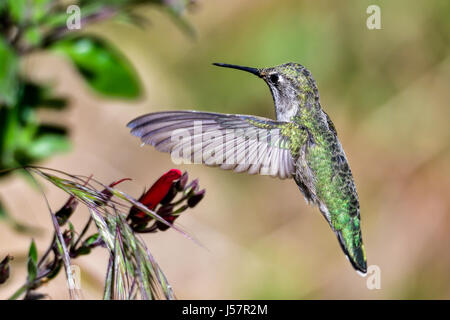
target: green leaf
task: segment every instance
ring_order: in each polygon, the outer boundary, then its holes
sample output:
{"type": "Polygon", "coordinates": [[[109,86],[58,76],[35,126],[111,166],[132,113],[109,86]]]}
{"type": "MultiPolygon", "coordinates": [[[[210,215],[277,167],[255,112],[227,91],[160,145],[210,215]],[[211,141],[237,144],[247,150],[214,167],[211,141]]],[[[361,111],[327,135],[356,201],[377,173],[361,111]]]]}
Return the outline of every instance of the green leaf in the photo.
{"type": "Polygon", "coordinates": [[[90,253],[91,251],[92,250],[88,247],[85,247],[83,246],[81,247],[76,250],[76,254],[77,256],[86,255],[90,253]]]}
{"type": "Polygon", "coordinates": [[[14,167],[16,164],[14,157],[14,153],[16,146],[16,133],[19,132],[19,119],[18,115],[19,111],[16,107],[12,108],[2,107],[0,110],[0,149],[1,155],[0,159],[1,169],[12,167],[14,167]]]}
{"type": "Polygon", "coordinates": [[[47,14],[50,6],[53,0],[33,0],[32,3],[33,7],[32,18],[33,21],[37,22],[44,18],[47,14]]]}
{"type": "Polygon", "coordinates": [[[64,108],[66,103],[65,99],[53,96],[50,89],[28,82],[24,82],[20,87],[18,94],[18,100],[13,108],[0,107],[0,169],[15,167],[32,163],[59,152],[65,152],[70,148],[69,141],[66,137],[67,131],[64,127],[48,124],[40,124],[36,113],[38,108],[43,107],[49,107],[57,109],[64,108]]]}
{"type": "Polygon", "coordinates": [[[11,47],[0,37],[0,105],[5,104],[10,106],[15,104],[17,96],[18,84],[18,60],[17,56],[11,47]]]}
{"type": "Polygon", "coordinates": [[[40,21],[48,12],[52,0],[7,0],[8,5],[10,14],[14,22],[18,24],[23,24],[30,21],[35,23],[40,21]]]}
{"type": "Polygon", "coordinates": [[[37,263],[37,259],[38,255],[36,246],[34,241],[33,239],[30,245],[28,257],[35,263],[37,263]]]}
{"type": "Polygon", "coordinates": [[[99,237],[99,233],[96,233],[85,240],[83,245],[88,247],[89,246],[93,244],[99,237]]]}
{"type": "Polygon", "coordinates": [[[0,201],[0,220],[5,220],[9,218],[7,213],[4,207],[0,201]]]}
{"type": "Polygon", "coordinates": [[[45,17],[44,23],[43,23],[47,28],[51,29],[60,27],[65,26],[68,18],[68,14],[64,11],[65,12],[56,12],[51,15],[45,17]]]}
{"type": "Polygon", "coordinates": [[[24,33],[24,38],[27,42],[28,43],[33,46],[38,46],[41,42],[43,38],[42,30],[38,27],[29,27],[24,33]]]}
{"type": "Polygon", "coordinates": [[[44,134],[36,139],[29,147],[27,151],[27,155],[32,159],[36,159],[37,160],[45,158],[50,156],[56,153],[68,151],[70,148],[70,142],[65,136],[56,134],[44,134]]]}
{"type": "Polygon", "coordinates": [[[27,267],[28,265],[28,281],[30,282],[34,280],[36,278],[37,274],[37,256],[38,258],[37,249],[34,240],[32,240],[29,250],[27,267]]]}
{"type": "Polygon", "coordinates": [[[125,98],[137,98],[141,93],[140,84],[135,71],[126,58],[103,40],[92,36],[82,36],[73,38],[61,40],[52,45],[52,49],[70,58],[80,73],[91,87],[102,94],[112,97],[125,98]]]}
{"type": "Polygon", "coordinates": [[[9,7],[9,11],[11,16],[16,23],[21,23],[25,20],[27,12],[27,0],[7,0],[9,7]]]}

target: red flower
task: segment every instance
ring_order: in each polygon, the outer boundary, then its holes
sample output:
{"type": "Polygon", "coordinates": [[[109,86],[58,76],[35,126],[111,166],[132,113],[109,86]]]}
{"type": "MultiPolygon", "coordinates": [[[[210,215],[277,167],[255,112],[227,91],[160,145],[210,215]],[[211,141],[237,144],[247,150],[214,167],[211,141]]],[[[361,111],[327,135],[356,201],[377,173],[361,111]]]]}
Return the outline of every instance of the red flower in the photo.
{"type": "MultiPolygon", "coordinates": [[[[169,192],[172,187],[174,181],[178,180],[182,175],[180,170],[175,169],[171,169],[158,179],[138,200],[149,209],[154,210],[158,204],[162,201],[169,192]]],[[[134,222],[142,222],[151,220],[151,217],[146,213],[133,206],[130,211],[129,216],[134,222]]]]}
{"type": "MultiPolygon", "coordinates": [[[[198,182],[196,179],[187,185],[188,175],[185,171],[183,175],[179,170],[173,169],[166,173],[154,183],[152,187],[148,190],[139,198],[139,202],[146,206],[149,210],[156,211],[157,214],[166,221],[171,224],[178,218],[180,214],[187,209],[195,206],[204,196],[205,190],[198,190],[198,182]],[[181,194],[181,198],[174,200],[178,194],[181,194]]],[[[169,226],[160,221],[156,221],[149,227],[146,226],[153,218],[143,211],[134,206],[130,210],[128,217],[131,221],[131,225],[134,230],[138,232],[154,232],[158,230],[162,231],[167,230],[169,226]]]]}

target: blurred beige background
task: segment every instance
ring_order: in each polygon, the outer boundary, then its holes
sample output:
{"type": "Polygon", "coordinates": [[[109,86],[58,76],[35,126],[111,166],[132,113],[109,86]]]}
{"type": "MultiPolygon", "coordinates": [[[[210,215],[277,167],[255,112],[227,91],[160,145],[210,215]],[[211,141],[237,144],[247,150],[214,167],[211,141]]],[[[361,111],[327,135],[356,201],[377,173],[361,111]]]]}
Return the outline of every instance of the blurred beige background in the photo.
{"type": "MultiPolygon", "coordinates": [[[[290,61],[301,63],[309,68],[318,83],[322,105],[333,120],[351,165],[360,197],[363,235],[369,264],[381,267],[381,290],[367,290],[365,279],[356,274],[344,256],[333,233],[316,208],[307,205],[294,182],[232,173],[195,165],[182,167],[207,190],[205,200],[176,221],[208,249],[202,248],[173,231],[144,236],[149,247],[167,276],[179,298],[200,299],[263,298],[286,299],[398,299],[403,298],[450,299],[450,158],[449,145],[450,55],[449,49],[450,13],[448,0],[413,3],[409,1],[362,1],[352,2],[320,1],[216,0],[198,2],[196,9],[186,15],[198,34],[194,40],[182,33],[168,16],[154,9],[144,9],[152,24],[144,30],[120,23],[103,23],[84,30],[103,34],[123,51],[136,68],[143,82],[145,96],[139,102],[111,101],[93,93],[68,62],[57,56],[36,53],[23,64],[23,71],[37,79],[43,79],[56,86],[57,92],[70,98],[72,105],[63,113],[41,113],[42,119],[62,121],[69,127],[73,146],[70,152],[54,157],[42,165],[76,174],[92,175],[106,183],[127,176],[134,180],[119,187],[136,197],[166,170],[175,167],[167,154],[161,154],[149,147],[141,148],[138,140],[130,135],[125,125],[132,118],[147,112],[172,109],[195,109],[275,117],[270,92],[262,81],[248,74],[212,67],[211,62],[224,62],[259,67],[275,65],[290,61]],[[366,9],[371,4],[381,5],[382,30],[368,30],[366,9]]],[[[51,237],[51,222],[41,194],[16,174],[0,181],[0,194],[10,213],[19,220],[42,229],[35,237],[39,249],[45,249],[51,237]]],[[[24,281],[26,255],[30,236],[17,233],[0,223],[0,257],[8,253],[14,256],[11,279],[0,288],[0,298],[6,298],[24,281]]],[[[100,298],[106,265],[106,251],[97,248],[93,254],[73,261],[82,269],[82,286],[84,299],[100,298]]],[[[41,290],[55,299],[69,298],[62,272],[59,277],[41,290]]],[[[66,194],[46,184],[46,194],[55,209],[66,200],[66,194]]],[[[81,208],[73,219],[80,227],[87,218],[88,212],[81,208]]]]}

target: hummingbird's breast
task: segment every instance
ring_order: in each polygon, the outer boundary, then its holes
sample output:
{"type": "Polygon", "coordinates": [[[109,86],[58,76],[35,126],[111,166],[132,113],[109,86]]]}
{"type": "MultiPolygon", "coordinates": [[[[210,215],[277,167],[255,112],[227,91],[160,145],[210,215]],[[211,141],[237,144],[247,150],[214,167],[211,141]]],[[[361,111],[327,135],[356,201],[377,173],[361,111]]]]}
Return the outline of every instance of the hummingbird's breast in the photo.
{"type": "Polygon", "coordinates": [[[278,121],[283,121],[288,122],[297,114],[298,110],[298,106],[294,103],[285,103],[287,104],[282,104],[276,107],[276,117],[278,121]]]}

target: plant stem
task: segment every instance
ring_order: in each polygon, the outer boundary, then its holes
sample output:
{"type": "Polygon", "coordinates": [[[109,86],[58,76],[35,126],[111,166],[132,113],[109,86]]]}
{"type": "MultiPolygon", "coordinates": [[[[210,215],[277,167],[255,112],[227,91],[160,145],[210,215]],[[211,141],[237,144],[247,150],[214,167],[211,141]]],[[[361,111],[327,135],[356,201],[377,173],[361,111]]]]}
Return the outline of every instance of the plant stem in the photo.
{"type": "Polygon", "coordinates": [[[89,227],[92,220],[92,216],[90,215],[88,220],[81,233],[80,234],[72,247],[73,249],[77,249],[76,248],[78,244],[81,240],[84,235],[87,231],[89,227]]]}
{"type": "Polygon", "coordinates": [[[43,255],[40,259],[37,265],[38,269],[41,265],[45,260],[49,254],[51,252],[56,239],[56,234],[54,233],[50,246],[47,249],[43,255]]]}
{"type": "Polygon", "coordinates": [[[10,300],[15,300],[20,296],[26,291],[29,289],[29,284],[28,282],[23,285],[12,295],[7,299],[10,300]]]}

